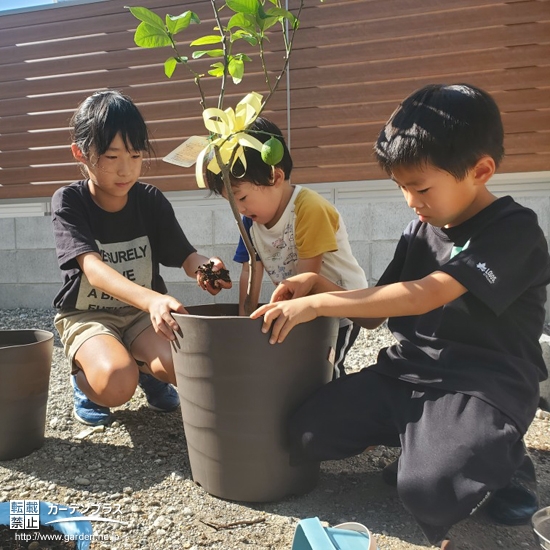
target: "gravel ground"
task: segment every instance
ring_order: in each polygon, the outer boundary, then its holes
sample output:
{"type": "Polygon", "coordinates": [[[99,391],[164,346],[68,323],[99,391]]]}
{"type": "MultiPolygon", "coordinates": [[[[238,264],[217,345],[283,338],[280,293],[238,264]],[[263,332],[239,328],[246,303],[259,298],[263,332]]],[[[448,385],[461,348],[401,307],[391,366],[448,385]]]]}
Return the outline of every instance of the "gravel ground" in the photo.
{"type": "MultiPolygon", "coordinates": [[[[395,450],[382,447],[347,460],[322,464],[320,484],[310,494],[267,504],[252,504],[229,502],[211,496],[192,482],[180,412],[160,415],[149,410],[140,389],[126,406],[114,409],[114,423],[83,437],[84,427],[73,419],[69,369],[52,323],[53,310],[14,309],[1,311],[0,329],[40,328],[52,331],[56,336],[47,415],[46,440],[43,447],[24,458],[0,463],[0,501],[19,499],[38,499],[74,507],[87,515],[99,509],[99,515],[127,522],[126,526],[95,522],[92,549],[157,549],[290,550],[295,527],[300,518],[316,516],[331,525],[344,521],[358,521],[368,526],[378,539],[380,550],[409,550],[426,548],[427,544],[412,518],[402,507],[395,489],[383,484],[380,469],[396,456],[395,450]]],[[[506,528],[492,524],[481,509],[471,518],[454,527],[451,535],[461,550],[537,549],[529,526],[506,528]]],[[[542,505],[550,505],[550,427],[548,415],[539,410],[526,438],[538,470],[542,505]]],[[[349,356],[348,365],[356,369],[372,363],[379,348],[391,342],[391,336],[385,328],[369,332],[363,331],[349,356]]]]}

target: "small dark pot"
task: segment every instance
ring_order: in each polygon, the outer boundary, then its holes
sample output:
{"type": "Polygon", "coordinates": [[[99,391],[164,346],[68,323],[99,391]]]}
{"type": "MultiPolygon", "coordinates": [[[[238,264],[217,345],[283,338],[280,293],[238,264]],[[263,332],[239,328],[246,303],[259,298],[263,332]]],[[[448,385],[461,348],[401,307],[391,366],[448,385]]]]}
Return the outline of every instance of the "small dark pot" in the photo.
{"type": "Polygon", "coordinates": [[[9,460],[26,456],[43,445],[45,428],[47,403],[54,336],[51,332],[40,330],[0,330],[0,460],[9,460]]]}
{"type": "Polygon", "coordinates": [[[174,315],[182,331],[173,348],[177,384],[193,479],[212,495],[231,500],[254,502],[274,501],[295,494],[302,494],[314,488],[318,480],[319,463],[290,467],[286,435],[290,416],[306,398],[331,379],[333,367],[329,359],[337,338],[338,319],[320,318],[294,328],[282,344],[269,345],[269,335],[261,332],[262,319],[253,320],[237,316],[237,305],[214,304],[187,308],[189,315],[174,315]]]}

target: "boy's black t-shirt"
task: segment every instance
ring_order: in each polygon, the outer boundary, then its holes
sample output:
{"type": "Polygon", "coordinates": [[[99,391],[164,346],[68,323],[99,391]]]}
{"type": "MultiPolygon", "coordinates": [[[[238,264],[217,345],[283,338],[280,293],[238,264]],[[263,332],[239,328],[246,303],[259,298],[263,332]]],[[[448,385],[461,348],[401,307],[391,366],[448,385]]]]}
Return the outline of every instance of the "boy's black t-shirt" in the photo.
{"type": "Polygon", "coordinates": [[[75,309],[84,310],[120,308],[128,305],[91,286],[75,258],[83,253],[98,252],[106,264],[137,284],[161,293],[168,292],[159,271],[159,264],[171,267],[181,267],[185,259],[195,250],[188,241],[176,218],[171,204],[157,187],[138,182],[129,190],[127,203],[123,209],[113,213],[105,211],[94,203],[85,179],[59,189],[52,196],[52,217],[58,262],[62,271],[63,285],[53,303],[54,307],[64,310],[75,309]]]}
{"type": "Polygon", "coordinates": [[[497,200],[466,222],[451,228],[438,228],[417,220],[410,223],[398,243],[394,258],[379,281],[378,285],[420,279],[437,270],[447,273],[468,289],[464,295],[442,307],[422,315],[398,317],[389,320],[388,326],[400,344],[381,350],[374,370],[409,382],[475,396],[493,405],[514,420],[522,432],[526,431],[536,411],[539,392],[539,381],[548,377],[539,342],[545,317],[546,285],[550,283],[550,260],[547,243],[534,212],[518,204],[509,196],[497,200]]]}

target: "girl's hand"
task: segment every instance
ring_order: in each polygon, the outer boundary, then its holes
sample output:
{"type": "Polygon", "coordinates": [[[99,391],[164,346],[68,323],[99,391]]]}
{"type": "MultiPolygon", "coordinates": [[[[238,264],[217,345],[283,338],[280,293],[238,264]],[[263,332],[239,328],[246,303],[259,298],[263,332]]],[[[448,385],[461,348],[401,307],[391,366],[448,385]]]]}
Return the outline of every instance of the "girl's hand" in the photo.
{"type": "Polygon", "coordinates": [[[179,330],[179,326],[170,313],[174,312],[187,314],[187,312],[182,304],[174,298],[168,295],[159,294],[149,305],[149,312],[153,328],[158,335],[169,340],[175,340],[174,332],[179,330]]]}
{"type": "Polygon", "coordinates": [[[222,260],[216,257],[213,257],[208,260],[213,264],[211,270],[213,275],[207,276],[202,270],[197,270],[196,275],[197,284],[204,290],[213,295],[218,294],[223,289],[230,289],[232,285],[229,275],[222,260]],[[222,272],[220,277],[215,276],[221,272],[222,272]]]}
{"type": "Polygon", "coordinates": [[[313,290],[318,274],[309,272],[310,273],[303,273],[289,278],[280,282],[272,294],[270,301],[271,303],[298,298],[309,295],[313,290]]]}
{"type": "Polygon", "coordinates": [[[294,326],[314,319],[318,316],[312,302],[312,297],[305,297],[287,301],[283,301],[267,304],[259,308],[250,315],[250,318],[255,319],[264,316],[262,328],[262,333],[267,333],[271,326],[271,335],[269,341],[272,344],[283,342],[286,337],[294,326]]]}

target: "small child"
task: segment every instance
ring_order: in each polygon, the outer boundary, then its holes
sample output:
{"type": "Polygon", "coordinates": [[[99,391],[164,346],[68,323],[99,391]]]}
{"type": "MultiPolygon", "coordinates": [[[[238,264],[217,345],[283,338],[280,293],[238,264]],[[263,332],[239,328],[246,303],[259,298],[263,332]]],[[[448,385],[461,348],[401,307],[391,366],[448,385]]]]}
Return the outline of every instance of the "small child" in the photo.
{"type": "MultiPolygon", "coordinates": [[[[344,222],[336,208],[313,190],[289,184],[293,163],[287,146],[280,130],[275,124],[259,116],[246,131],[263,143],[275,136],[283,146],[283,157],[275,167],[266,164],[257,150],[245,146],[246,171],[240,161],[235,162],[232,172],[231,182],[237,204],[247,231],[252,241],[259,259],[257,266],[260,281],[264,268],[275,285],[293,275],[308,272],[320,273],[336,284],[349,290],[368,287],[364,272],[352,254],[344,222]]],[[[345,374],[344,359],[359,333],[360,326],[345,318],[340,320],[340,327],[335,353],[335,378],[345,374]]],[[[249,267],[249,255],[241,237],[233,260],[242,264],[240,283],[240,314],[244,315],[244,301],[248,285],[249,267]]],[[[216,194],[226,196],[221,173],[217,175],[207,170],[207,186],[216,194]]],[[[260,290],[259,284],[252,295],[253,308],[257,308],[260,290]]]]}
{"type": "MultiPolygon", "coordinates": [[[[176,299],[166,294],[167,290],[159,271],[159,264],[183,268],[189,277],[196,277],[200,286],[212,294],[231,286],[230,282],[219,281],[216,288],[204,282],[196,270],[210,259],[197,253],[187,239],[175,217],[172,207],[161,191],[153,186],[139,182],[144,155],[152,152],[147,126],[132,100],[116,91],[103,91],[92,94],[80,105],[71,120],[73,156],[82,166],[86,179],[58,189],[52,197],[52,216],[58,260],[64,284],[52,304],[58,309],[55,323],[72,369],[71,381],[74,391],[74,414],[79,421],[87,425],[107,424],[111,417],[109,407],[121,406],[132,397],[138,383],[145,393],[150,407],[158,411],[169,412],[180,406],[177,392],[171,385],[176,383],[170,345],[178,326],[171,313],[186,313],[184,306],[176,299]]],[[[212,257],[216,271],[224,268],[221,260],[212,257]]]]}
{"type": "Polygon", "coordinates": [[[371,445],[401,446],[396,482],[399,495],[432,544],[450,549],[449,528],[472,513],[487,498],[505,491],[500,503],[519,504],[518,513],[500,516],[509,523],[529,520],[537,504],[534,470],[522,440],[536,412],[539,395],[539,381],[548,377],[539,342],[545,317],[546,285],[550,284],[550,260],[547,243],[534,212],[516,203],[511,197],[496,198],[486,186],[503,157],[503,129],[499,109],[489,94],[471,85],[429,85],[413,93],[397,108],[379,135],[375,148],[378,161],[396,183],[418,218],[409,224],[399,241],[394,257],[374,289],[344,291],[318,274],[302,274],[280,284],[273,299],[304,297],[263,305],[251,317],[264,316],[264,332],[272,328],[271,342],[282,342],[293,326],[321,315],[353,318],[367,328],[373,328],[389,317],[388,325],[398,343],[380,352],[376,364],[322,387],[290,419],[290,434],[294,461],[340,459],[358,454],[371,445]]]}

